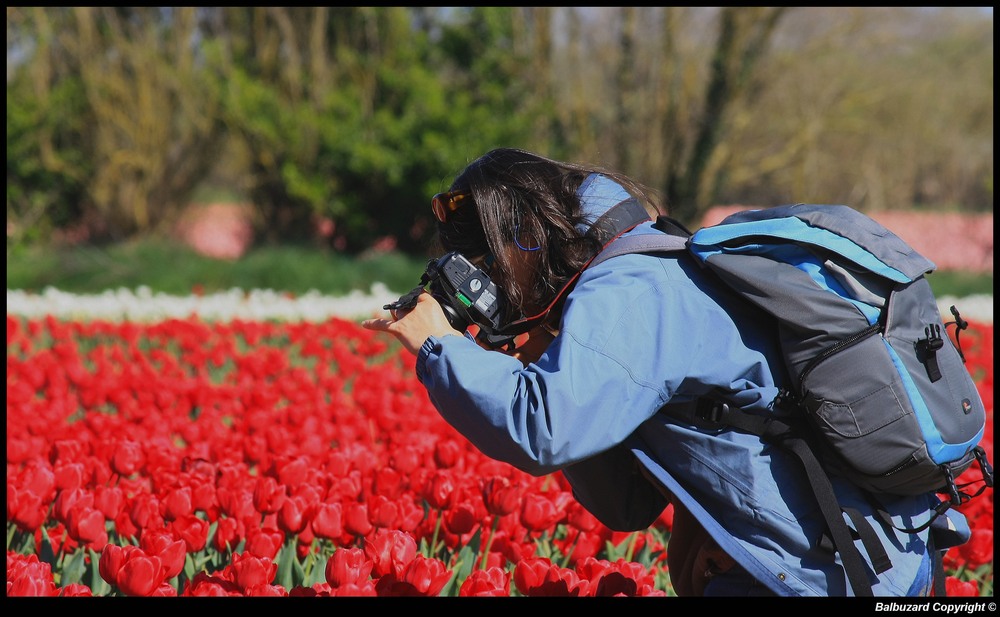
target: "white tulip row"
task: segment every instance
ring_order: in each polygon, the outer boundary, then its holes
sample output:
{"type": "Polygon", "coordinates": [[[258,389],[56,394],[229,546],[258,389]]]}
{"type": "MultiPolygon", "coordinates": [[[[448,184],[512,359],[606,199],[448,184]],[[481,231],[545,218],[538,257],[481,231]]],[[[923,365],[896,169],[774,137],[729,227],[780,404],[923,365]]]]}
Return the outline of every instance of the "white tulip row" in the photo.
{"type": "MultiPolygon", "coordinates": [[[[49,287],[38,293],[30,293],[7,289],[7,313],[29,317],[51,316],[62,319],[98,319],[110,321],[132,321],[149,322],[172,318],[184,319],[195,315],[207,321],[251,320],[306,321],[318,322],[333,317],[357,319],[384,314],[383,305],[398,298],[401,294],[390,290],[383,284],[375,283],[368,294],[357,291],[336,298],[313,291],[294,297],[270,290],[250,290],[232,289],[228,291],[202,295],[177,296],[152,292],[147,286],[133,290],[123,288],[92,295],[72,294],[49,287]]],[[[964,319],[993,323],[993,298],[991,294],[957,298],[945,296],[938,299],[942,317],[947,321],[953,319],[948,308],[955,304],[964,319]]]]}
{"type": "Polygon", "coordinates": [[[236,288],[217,293],[179,296],[153,292],[146,286],[133,290],[122,288],[92,295],[72,294],[50,287],[37,294],[7,289],[7,313],[30,317],[52,316],[63,319],[99,319],[109,321],[125,321],[150,322],[173,318],[185,319],[195,315],[206,321],[253,320],[301,321],[320,322],[332,317],[359,319],[383,313],[382,306],[402,295],[392,291],[382,284],[374,284],[368,294],[358,291],[337,297],[325,295],[315,291],[292,297],[272,290],[244,290],[236,288]]]}

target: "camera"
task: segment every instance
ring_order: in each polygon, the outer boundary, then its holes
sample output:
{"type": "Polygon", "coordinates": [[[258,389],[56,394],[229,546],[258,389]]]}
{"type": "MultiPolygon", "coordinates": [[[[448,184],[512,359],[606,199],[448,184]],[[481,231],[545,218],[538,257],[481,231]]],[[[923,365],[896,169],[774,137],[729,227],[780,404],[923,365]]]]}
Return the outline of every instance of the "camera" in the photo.
{"type": "Polygon", "coordinates": [[[450,252],[438,258],[430,259],[418,286],[392,303],[384,305],[383,309],[390,310],[415,307],[418,296],[426,290],[438,301],[452,327],[463,332],[474,324],[480,328],[475,338],[492,349],[512,346],[515,336],[501,333],[503,313],[500,294],[496,285],[483,270],[472,263],[460,252],[450,252]]]}

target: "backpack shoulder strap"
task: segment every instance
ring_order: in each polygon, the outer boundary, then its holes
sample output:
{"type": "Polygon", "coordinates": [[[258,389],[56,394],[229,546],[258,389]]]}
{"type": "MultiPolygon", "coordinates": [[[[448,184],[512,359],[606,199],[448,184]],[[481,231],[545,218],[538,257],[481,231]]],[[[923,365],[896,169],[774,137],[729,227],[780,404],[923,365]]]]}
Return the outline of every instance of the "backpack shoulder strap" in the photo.
{"type": "Polygon", "coordinates": [[[621,237],[613,241],[596,256],[587,267],[591,267],[610,258],[624,254],[635,253],[669,252],[686,249],[691,233],[680,223],[665,216],[659,216],[653,226],[664,233],[656,234],[644,234],[621,237]]]}

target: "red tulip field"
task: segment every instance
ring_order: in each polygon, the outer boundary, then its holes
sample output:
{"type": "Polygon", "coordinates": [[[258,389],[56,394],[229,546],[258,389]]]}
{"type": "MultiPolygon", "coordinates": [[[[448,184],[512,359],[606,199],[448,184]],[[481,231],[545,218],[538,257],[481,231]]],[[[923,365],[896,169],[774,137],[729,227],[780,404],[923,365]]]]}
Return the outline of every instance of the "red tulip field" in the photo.
{"type": "MultiPolygon", "coordinates": [[[[577,503],[561,474],[534,477],[484,456],[439,417],[414,375],[414,359],[386,335],[365,330],[353,321],[336,318],[314,321],[164,319],[152,322],[38,318],[7,314],[7,596],[673,596],[666,567],[666,544],[671,531],[671,507],[646,531],[625,534],[607,529],[577,503]]],[[[975,596],[993,594],[993,490],[962,505],[973,539],[945,555],[948,595],[975,596]]],[[[993,324],[973,322],[960,336],[965,358],[989,411],[984,447],[993,461],[993,324]]],[[[961,480],[981,484],[979,469],[974,465],[961,480]]]]}

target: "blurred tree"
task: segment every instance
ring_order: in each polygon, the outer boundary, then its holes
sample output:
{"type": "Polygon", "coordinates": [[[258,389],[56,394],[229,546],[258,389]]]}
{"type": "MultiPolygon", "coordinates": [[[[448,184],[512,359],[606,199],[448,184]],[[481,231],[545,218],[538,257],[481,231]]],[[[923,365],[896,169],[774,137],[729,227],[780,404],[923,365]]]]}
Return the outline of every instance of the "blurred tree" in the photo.
{"type": "Polygon", "coordinates": [[[721,184],[723,170],[712,163],[721,142],[726,138],[732,115],[731,109],[745,97],[754,95],[761,85],[758,67],[764,58],[778,23],[789,7],[724,7],[719,17],[719,31],[711,64],[711,73],[701,111],[695,121],[697,127],[693,142],[683,156],[669,160],[665,184],[665,189],[672,216],[693,226],[697,225],[703,213],[715,200],[721,184]]]}
{"type": "Polygon", "coordinates": [[[89,121],[83,85],[57,35],[71,18],[69,11],[52,11],[39,7],[7,7],[8,78],[7,85],[7,254],[23,244],[48,240],[56,230],[78,225],[82,216],[88,178],[93,174],[94,162],[87,152],[91,142],[88,136],[89,121]]]}
{"type": "Polygon", "coordinates": [[[866,210],[916,206],[992,210],[993,18],[976,7],[371,7],[8,7],[7,188],[8,251],[20,242],[66,235],[103,241],[167,229],[197,186],[221,171],[255,202],[260,238],[276,242],[312,239],[318,220],[326,220],[331,245],[357,253],[386,235],[407,252],[425,252],[434,233],[426,199],[446,186],[468,161],[495,146],[519,146],[558,158],[618,167],[665,194],[673,213],[692,226],[716,202],[767,205],[790,201],[840,201],[866,210]]]}
{"type": "MultiPolygon", "coordinates": [[[[45,179],[61,178],[73,190],[49,205],[49,219],[62,227],[77,227],[76,232],[92,241],[117,240],[167,227],[187,203],[194,186],[210,171],[223,131],[210,97],[192,95],[203,90],[203,74],[196,64],[192,44],[195,27],[194,8],[166,9],[147,7],[26,8],[15,35],[22,49],[31,52],[31,61],[16,66],[14,81],[18,89],[13,101],[8,90],[8,129],[23,130],[36,125],[40,170],[12,179],[36,203],[45,203],[45,179]],[[42,179],[42,189],[21,184],[42,179]],[[22,79],[31,81],[30,93],[22,89],[22,79]],[[34,118],[24,126],[22,111],[34,118]]],[[[14,149],[26,147],[24,143],[15,144],[14,149]]]]}
{"type": "Polygon", "coordinates": [[[247,7],[222,10],[209,55],[225,105],[226,122],[237,130],[251,154],[254,183],[250,194],[261,215],[266,240],[302,240],[312,235],[317,217],[331,220],[334,229],[331,243],[351,252],[368,247],[380,236],[393,236],[404,251],[424,250],[431,235],[427,202],[474,154],[494,143],[508,141],[511,124],[494,122],[495,117],[518,103],[505,78],[520,64],[513,43],[511,9],[467,9],[444,23],[425,11],[403,8],[247,7]]]}

